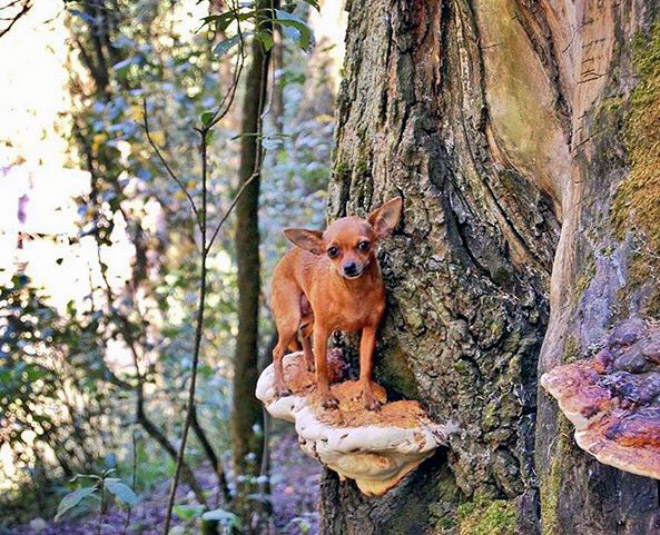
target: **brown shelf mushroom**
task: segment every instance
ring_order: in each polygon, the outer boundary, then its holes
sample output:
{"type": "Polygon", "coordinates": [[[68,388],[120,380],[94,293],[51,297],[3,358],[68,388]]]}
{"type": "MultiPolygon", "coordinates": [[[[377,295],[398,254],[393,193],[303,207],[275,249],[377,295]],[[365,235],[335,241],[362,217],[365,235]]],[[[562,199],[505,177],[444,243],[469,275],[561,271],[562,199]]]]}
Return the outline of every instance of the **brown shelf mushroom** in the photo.
{"type": "Polygon", "coordinates": [[[543,375],[540,383],[557,401],[562,412],[576,426],[575,438],[578,445],[601,462],[635,474],[660,479],[660,328],[656,322],[633,318],[617,324],[611,332],[606,345],[591,361],[560,366],[543,375]]]}
{"type": "MultiPolygon", "coordinates": [[[[332,392],[339,402],[339,408],[335,410],[324,409],[316,395],[314,374],[307,371],[302,353],[293,353],[284,357],[284,372],[286,383],[292,394],[281,398],[275,396],[273,366],[269,366],[262,374],[258,382],[256,394],[272,416],[294,423],[303,451],[338,473],[341,479],[353,479],[364,494],[371,495],[382,495],[397,484],[427,458],[431,456],[437,447],[447,442],[448,427],[431,422],[417,401],[398,401],[384,404],[379,411],[369,411],[364,408],[358,383],[354,381],[337,382],[341,377],[344,366],[338,351],[329,352],[329,368],[331,372],[332,392]]],[[[377,386],[377,396],[381,402],[387,401],[384,390],[377,386]]]]}

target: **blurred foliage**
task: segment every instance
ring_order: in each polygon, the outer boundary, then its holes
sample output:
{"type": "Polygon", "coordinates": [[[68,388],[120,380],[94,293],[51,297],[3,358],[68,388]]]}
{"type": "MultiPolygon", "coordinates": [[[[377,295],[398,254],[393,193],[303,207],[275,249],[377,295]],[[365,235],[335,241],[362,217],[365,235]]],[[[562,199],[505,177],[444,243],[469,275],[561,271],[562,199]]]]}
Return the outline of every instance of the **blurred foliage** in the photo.
{"type": "MultiPolygon", "coordinates": [[[[321,226],[324,219],[323,192],[328,179],[333,135],[333,99],[325,43],[317,43],[305,21],[312,1],[285,3],[278,12],[274,42],[250,25],[250,2],[202,3],[161,0],[116,0],[66,3],[71,35],[70,82],[74,118],[70,144],[72,164],[88,170],[92,176],[90,193],[79,199],[80,232],[74,241],[90,235],[96,242],[98,264],[89,269],[102,275],[81,307],[71,302],[65,313],[49,307],[47,297],[19,272],[8,287],[0,288],[0,447],[8,447],[13,460],[11,489],[4,484],[0,506],[13,513],[8,518],[20,520],[17,498],[32,489],[45,500],[45,488],[66,493],[60,482],[78,473],[102,473],[111,467],[127,477],[131,472],[130,434],[141,426],[135,403],[144,396],[144,412],[168,440],[175,441],[182,424],[185,393],[190,377],[199,265],[195,219],[186,199],[144,137],[142,105],[146,102],[153,137],[193,198],[199,194],[201,171],[194,126],[208,121],[235,74],[243,39],[259,39],[265,47],[277,47],[277,60],[262,143],[267,155],[262,176],[261,216],[264,281],[268,279],[286,243],[279,229],[285,226],[321,226]],[[127,239],[133,251],[129,278],[122,278],[113,267],[113,245],[127,239]],[[118,364],[111,351],[119,346],[128,356],[118,364]]],[[[222,232],[210,257],[208,311],[197,394],[199,423],[220,457],[224,459],[228,438],[229,390],[237,292],[231,238],[222,232]]],[[[209,152],[209,197],[216,200],[208,214],[210,226],[225,212],[235,193],[239,118],[233,110],[214,130],[209,152]]],[[[150,433],[140,429],[137,451],[138,492],[147,491],[173,468],[150,433]]],[[[204,461],[202,443],[194,439],[187,456],[194,464],[204,461]]],[[[263,347],[272,333],[264,288],[263,347]]],[[[105,475],[94,484],[87,499],[102,489],[105,475]]],[[[30,505],[48,509],[53,504],[37,501],[30,505]]]]}
{"type": "Polygon", "coordinates": [[[102,351],[96,333],[100,325],[100,316],[92,312],[86,313],[84,318],[75,318],[75,310],[71,305],[66,316],[59,315],[32,286],[26,275],[16,275],[9,286],[0,288],[0,387],[1,441],[12,448],[17,467],[28,470],[39,469],[45,470],[48,459],[52,454],[65,475],[73,475],[72,468],[91,468],[98,453],[106,448],[111,430],[100,421],[117,401],[116,389],[112,382],[113,375],[101,357],[102,351]]]}

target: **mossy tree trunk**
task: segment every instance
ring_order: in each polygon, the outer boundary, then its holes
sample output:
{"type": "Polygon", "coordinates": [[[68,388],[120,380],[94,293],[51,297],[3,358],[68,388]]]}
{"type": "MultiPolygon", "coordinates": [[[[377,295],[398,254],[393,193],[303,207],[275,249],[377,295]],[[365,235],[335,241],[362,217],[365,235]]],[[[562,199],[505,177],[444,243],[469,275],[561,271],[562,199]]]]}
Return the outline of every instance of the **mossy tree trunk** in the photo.
{"type": "Polygon", "coordinates": [[[364,498],[352,483],[340,483],[333,472],[326,472],[322,486],[322,534],[514,533],[582,534],[657,533],[658,484],[601,465],[573,445],[570,429],[562,421],[554,403],[538,389],[538,374],[570,358],[585,357],[589,346],[598,343],[612,322],[633,313],[658,314],[657,266],[660,205],[658,150],[660,98],[660,32],[653,29],[658,1],[465,0],[421,1],[348,1],[349,20],[345,74],[338,102],[337,147],[328,213],[330,220],[348,213],[364,214],[395,194],[404,198],[404,220],[398,231],[382,247],[380,258],[388,287],[388,315],[380,335],[375,378],[393,393],[420,400],[438,422],[453,421],[460,429],[448,446],[383,498],[364,498]]]}

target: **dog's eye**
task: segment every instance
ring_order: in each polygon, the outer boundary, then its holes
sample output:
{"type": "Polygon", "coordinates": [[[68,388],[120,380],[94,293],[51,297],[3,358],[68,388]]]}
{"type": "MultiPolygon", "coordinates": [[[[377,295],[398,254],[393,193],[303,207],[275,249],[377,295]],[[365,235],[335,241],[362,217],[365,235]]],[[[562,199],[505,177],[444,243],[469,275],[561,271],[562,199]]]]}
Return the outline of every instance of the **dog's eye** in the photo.
{"type": "Polygon", "coordinates": [[[331,247],[327,249],[327,253],[330,258],[334,258],[339,254],[339,250],[338,247],[334,246],[331,247]]]}
{"type": "Polygon", "coordinates": [[[368,250],[370,245],[371,244],[367,241],[360,241],[358,245],[358,249],[363,252],[368,250]]]}

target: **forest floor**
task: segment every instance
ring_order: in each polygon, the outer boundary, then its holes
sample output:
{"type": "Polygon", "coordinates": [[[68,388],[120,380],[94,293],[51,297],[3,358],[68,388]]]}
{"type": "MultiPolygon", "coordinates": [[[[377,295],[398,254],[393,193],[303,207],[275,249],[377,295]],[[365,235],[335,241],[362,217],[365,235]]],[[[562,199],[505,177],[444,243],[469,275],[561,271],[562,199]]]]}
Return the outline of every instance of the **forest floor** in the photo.
{"type": "MultiPolygon", "coordinates": [[[[318,463],[304,455],[298,445],[295,433],[288,432],[273,439],[271,447],[271,490],[273,515],[270,521],[276,535],[312,535],[318,532],[318,515],[317,506],[321,469],[318,463]]],[[[106,535],[161,535],[170,481],[162,481],[148,496],[142,496],[139,505],[133,508],[128,527],[124,532],[128,512],[113,506],[104,517],[100,533],[106,535]]],[[[10,528],[11,535],[97,535],[99,522],[97,514],[82,518],[62,521],[56,523],[52,520],[36,519],[29,524],[10,528]]],[[[194,528],[194,521],[183,521],[174,515],[171,535],[194,535],[200,531],[194,528]]],[[[217,487],[210,470],[196,470],[197,477],[205,490],[211,491],[211,495],[217,495],[217,487]]],[[[186,485],[179,485],[177,504],[186,504],[190,492],[186,485]]]]}

